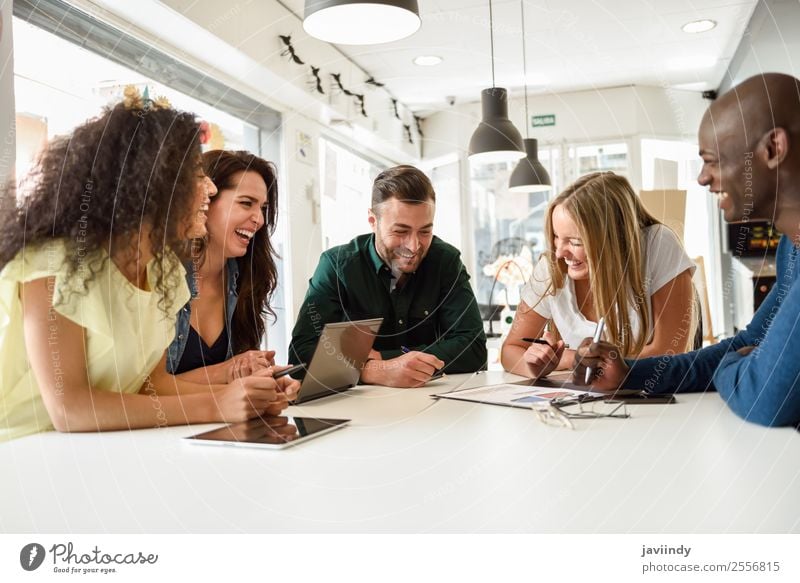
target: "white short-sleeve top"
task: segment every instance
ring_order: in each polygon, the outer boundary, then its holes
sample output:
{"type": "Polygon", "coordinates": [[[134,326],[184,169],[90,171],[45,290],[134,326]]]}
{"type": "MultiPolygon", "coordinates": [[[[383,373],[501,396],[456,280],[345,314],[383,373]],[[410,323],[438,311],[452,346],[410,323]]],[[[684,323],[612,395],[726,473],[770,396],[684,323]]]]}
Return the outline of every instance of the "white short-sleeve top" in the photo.
{"type": "MultiPolygon", "coordinates": [[[[563,288],[554,295],[549,294],[550,278],[546,260],[543,256],[536,264],[532,276],[521,291],[521,299],[543,317],[552,320],[565,342],[572,348],[576,348],[584,338],[593,336],[597,324],[586,319],[578,308],[573,280],[567,277],[563,288]]],[[[695,269],[695,264],[688,256],[674,232],[665,226],[659,224],[644,228],[645,262],[645,288],[649,298],[662,287],[687,269],[693,274],[695,269]]],[[[641,326],[641,319],[631,304],[630,315],[633,337],[639,337],[641,326]]],[[[653,322],[651,302],[648,300],[648,308],[653,322]]],[[[652,329],[648,336],[652,338],[652,329]]]]}

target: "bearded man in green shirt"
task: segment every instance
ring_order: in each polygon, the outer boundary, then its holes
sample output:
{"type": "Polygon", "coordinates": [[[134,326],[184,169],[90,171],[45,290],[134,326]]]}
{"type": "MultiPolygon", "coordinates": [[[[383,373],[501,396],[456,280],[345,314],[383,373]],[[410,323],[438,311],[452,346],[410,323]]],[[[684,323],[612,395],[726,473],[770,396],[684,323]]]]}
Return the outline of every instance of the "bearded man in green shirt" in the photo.
{"type": "Polygon", "coordinates": [[[374,180],[369,222],[373,233],[358,236],[348,243],[331,249],[322,254],[297,319],[289,349],[289,363],[309,362],[325,323],[383,317],[383,322],[361,377],[362,383],[401,387],[421,387],[439,370],[449,373],[474,372],[486,368],[487,351],[482,319],[458,250],[432,234],[436,195],[429,180],[418,168],[402,165],[383,171],[374,180]]]}

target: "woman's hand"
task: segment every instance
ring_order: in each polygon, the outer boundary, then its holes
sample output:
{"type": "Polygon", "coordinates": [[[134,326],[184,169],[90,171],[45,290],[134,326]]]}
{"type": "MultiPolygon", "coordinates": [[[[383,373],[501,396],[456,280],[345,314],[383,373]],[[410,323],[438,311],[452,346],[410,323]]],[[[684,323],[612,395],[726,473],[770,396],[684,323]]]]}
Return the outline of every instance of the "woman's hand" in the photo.
{"type": "Polygon", "coordinates": [[[226,376],[226,383],[230,383],[237,379],[249,376],[260,370],[267,368],[274,365],[274,361],[275,351],[248,350],[249,351],[236,355],[227,361],[226,376]]]}
{"type": "MultiPolygon", "coordinates": [[[[301,384],[300,381],[294,379],[287,375],[276,379],[279,390],[283,393],[288,401],[292,401],[297,398],[301,384]]],[[[273,366],[270,370],[273,375],[287,369],[292,368],[291,366],[273,366]]]]}
{"type": "Polygon", "coordinates": [[[556,343],[554,336],[549,332],[545,332],[543,338],[548,344],[533,343],[523,354],[523,359],[527,364],[531,376],[535,378],[542,378],[557,368],[565,349],[565,343],[560,340],[556,343]]]}
{"type": "Polygon", "coordinates": [[[276,416],[288,406],[288,400],[284,391],[279,384],[283,379],[275,380],[272,376],[272,368],[267,368],[245,377],[236,379],[214,393],[218,420],[224,422],[239,422],[258,416],[276,416]]]}

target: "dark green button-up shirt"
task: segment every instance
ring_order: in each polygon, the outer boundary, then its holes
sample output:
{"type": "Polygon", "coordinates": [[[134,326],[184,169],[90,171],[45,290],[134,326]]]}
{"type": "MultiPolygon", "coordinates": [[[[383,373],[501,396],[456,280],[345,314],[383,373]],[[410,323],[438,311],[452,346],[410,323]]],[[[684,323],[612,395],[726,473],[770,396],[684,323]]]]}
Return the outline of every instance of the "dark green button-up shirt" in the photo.
{"type": "Polygon", "coordinates": [[[310,361],[325,323],[383,317],[383,322],[373,346],[386,360],[402,354],[401,346],[433,354],[446,363],[444,370],[449,373],[472,372],[486,368],[487,352],[483,324],[466,270],[457,249],[434,236],[428,252],[416,272],[410,275],[401,288],[390,291],[392,275],[390,270],[377,253],[373,233],[357,237],[347,244],[333,248],[322,254],[296,321],[289,350],[289,362],[295,364],[310,361]]]}

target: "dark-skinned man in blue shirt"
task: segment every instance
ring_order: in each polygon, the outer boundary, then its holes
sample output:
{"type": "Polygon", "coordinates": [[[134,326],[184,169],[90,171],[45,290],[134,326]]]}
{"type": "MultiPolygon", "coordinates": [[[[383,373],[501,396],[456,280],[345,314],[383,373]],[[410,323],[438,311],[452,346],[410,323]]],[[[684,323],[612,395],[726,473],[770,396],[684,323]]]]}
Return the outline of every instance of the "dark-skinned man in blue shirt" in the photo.
{"type": "Polygon", "coordinates": [[[757,311],[749,325],[732,338],[695,352],[638,360],[623,360],[614,346],[586,338],[578,349],[578,363],[574,377],[575,382],[582,384],[587,365],[597,371],[590,384],[599,389],[635,388],[660,393],[716,389],[734,412],[749,421],[768,426],[797,426],[800,422],[800,242],[800,80],[786,74],[766,73],[749,78],[714,101],[702,119],[698,137],[703,165],[697,181],[717,196],[726,221],[768,219],[783,235],[776,254],[777,281],[757,311]]]}

